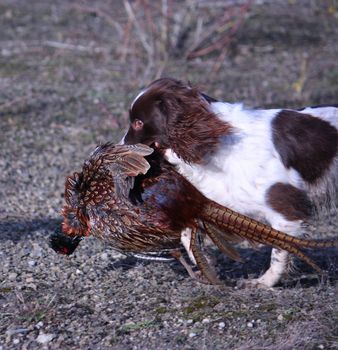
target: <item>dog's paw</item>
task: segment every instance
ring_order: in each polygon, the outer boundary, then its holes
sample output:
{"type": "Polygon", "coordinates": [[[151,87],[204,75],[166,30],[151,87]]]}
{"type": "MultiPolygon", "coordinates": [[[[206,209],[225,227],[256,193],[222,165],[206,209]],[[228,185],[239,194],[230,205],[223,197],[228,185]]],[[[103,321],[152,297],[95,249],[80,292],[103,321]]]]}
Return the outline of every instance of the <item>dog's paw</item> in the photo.
{"type": "Polygon", "coordinates": [[[276,290],[271,286],[269,286],[263,283],[262,282],[260,279],[243,279],[238,281],[236,287],[239,289],[258,289],[274,291],[276,290]]]}

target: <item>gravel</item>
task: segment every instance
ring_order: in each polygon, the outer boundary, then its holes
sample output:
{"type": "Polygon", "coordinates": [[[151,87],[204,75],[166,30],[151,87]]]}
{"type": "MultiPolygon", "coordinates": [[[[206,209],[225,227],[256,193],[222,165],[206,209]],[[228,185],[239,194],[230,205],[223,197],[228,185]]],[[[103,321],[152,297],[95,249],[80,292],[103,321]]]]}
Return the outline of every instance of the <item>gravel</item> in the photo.
{"type": "MultiPolygon", "coordinates": [[[[223,287],[203,285],[191,280],[183,268],[175,262],[171,263],[142,262],[116,253],[97,240],[90,238],[84,241],[70,258],[56,255],[48,246],[48,235],[60,229],[61,220],[59,214],[63,201],[64,177],[78,169],[96,144],[108,140],[118,141],[126,125],[128,106],[140,86],[140,80],[126,80],[130,63],[115,59],[116,33],[101,17],[88,13],[70,11],[66,0],[29,2],[16,0],[0,2],[0,180],[0,350],[17,349],[333,349],[338,347],[338,314],[337,293],[338,269],[337,248],[307,253],[329,273],[327,277],[318,276],[308,267],[297,260],[294,268],[275,290],[237,289],[236,283],[239,279],[257,277],[269,264],[269,248],[255,250],[244,246],[240,249],[245,263],[232,262],[218,252],[213,252],[220,278],[225,282],[223,287]],[[40,45],[47,40],[102,47],[109,55],[92,51],[81,52],[40,45]]],[[[318,1],[255,1],[252,11],[233,41],[223,68],[205,90],[212,96],[232,101],[240,99],[253,106],[297,106],[322,103],[337,103],[338,49],[337,6],[318,1]],[[302,76],[305,82],[301,91],[293,88],[302,76]]],[[[205,66],[215,58],[209,57],[204,60],[187,61],[171,58],[162,74],[186,78],[202,85],[207,76],[205,66]]],[[[313,237],[337,236],[338,220],[335,212],[314,220],[306,232],[313,237]]],[[[123,6],[111,1],[112,8],[123,13],[123,6]]],[[[93,1],[90,6],[100,6],[101,2],[93,1]]]]}

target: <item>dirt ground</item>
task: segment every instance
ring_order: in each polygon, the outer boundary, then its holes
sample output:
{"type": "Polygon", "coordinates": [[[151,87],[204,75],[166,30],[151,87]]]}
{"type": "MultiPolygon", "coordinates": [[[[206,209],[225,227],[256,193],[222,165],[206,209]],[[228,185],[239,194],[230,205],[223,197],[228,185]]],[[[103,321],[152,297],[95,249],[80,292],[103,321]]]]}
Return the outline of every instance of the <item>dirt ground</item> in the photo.
{"type": "MultiPolygon", "coordinates": [[[[71,258],[56,255],[48,246],[48,236],[59,228],[65,176],[80,168],[83,161],[98,143],[109,140],[118,141],[126,128],[128,107],[137,92],[158,75],[181,78],[199,86],[209,95],[228,101],[241,101],[252,107],[299,107],[324,103],[338,103],[338,5],[336,1],[302,0],[253,1],[223,54],[216,50],[205,56],[188,59],[184,34],[170,54],[143,51],[137,36],[129,35],[126,9],[122,1],[92,1],[0,0],[0,311],[0,350],[15,349],[292,349],[338,349],[338,249],[307,252],[323,269],[328,270],[328,277],[320,277],[297,259],[295,268],[273,291],[235,288],[240,279],[259,276],[269,264],[269,249],[240,249],[245,263],[234,263],[214,251],[218,271],[225,287],[203,285],[191,280],[183,268],[176,263],[143,262],[122,256],[94,239],[87,239],[71,258]],[[140,55],[134,55],[140,45],[140,55]]],[[[338,234],[337,211],[314,221],[308,228],[309,235],[315,238],[338,234]]],[[[214,4],[213,11],[223,11],[219,1],[195,2],[214,4]]],[[[177,17],[185,1],[175,1],[177,17]]],[[[131,1],[133,8],[148,1],[131,1]]]]}

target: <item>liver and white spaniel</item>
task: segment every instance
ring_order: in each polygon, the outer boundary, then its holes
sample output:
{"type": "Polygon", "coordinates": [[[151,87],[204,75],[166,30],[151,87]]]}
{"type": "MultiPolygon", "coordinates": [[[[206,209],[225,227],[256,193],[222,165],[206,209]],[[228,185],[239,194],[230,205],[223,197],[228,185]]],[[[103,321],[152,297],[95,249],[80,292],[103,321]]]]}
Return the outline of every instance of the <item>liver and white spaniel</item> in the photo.
{"type": "MultiPolygon", "coordinates": [[[[309,107],[301,110],[281,109],[259,110],[245,109],[243,105],[220,102],[181,82],[173,79],[163,78],[153,82],[136,97],[131,106],[130,113],[130,127],[122,142],[151,144],[166,149],[165,154],[168,160],[207,197],[238,212],[251,216],[259,220],[265,220],[274,228],[296,236],[302,235],[301,225],[311,214],[312,205],[324,196],[334,198],[334,189],[337,185],[338,143],[338,105],[332,106],[309,107]]],[[[287,253],[273,248],[270,267],[259,279],[250,282],[270,287],[276,284],[285,270],[288,262],[287,253]]]]}

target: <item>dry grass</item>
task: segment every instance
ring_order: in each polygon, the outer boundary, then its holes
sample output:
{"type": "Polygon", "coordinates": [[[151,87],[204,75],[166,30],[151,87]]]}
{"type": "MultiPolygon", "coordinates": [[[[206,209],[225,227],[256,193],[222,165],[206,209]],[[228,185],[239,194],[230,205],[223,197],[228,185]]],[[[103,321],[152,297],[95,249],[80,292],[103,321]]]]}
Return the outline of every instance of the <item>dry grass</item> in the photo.
{"type": "MultiPolygon", "coordinates": [[[[158,2],[143,0],[130,1],[124,0],[123,5],[124,10],[116,20],[116,7],[105,4],[97,4],[93,7],[90,2],[83,2],[78,4],[70,5],[71,10],[82,13],[93,14],[103,19],[106,23],[114,28],[119,44],[116,49],[116,53],[120,62],[127,63],[131,66],[130,75],[126,78],[137,77],[136,83],[141,86],[149,81],[160,77],[169,61],[180,56],[186,60],[199,59],[203,60],[214,57],[214,64],[210,67],[208,76],[212,79],[220,70],[227,53],[229,45],[248,14],[252,1],[227,1],[223,2],[215,1],[206,2],[202,1],[186,0],[178,2],[167,0],[162,0],[158,2]]],[[[77,47],[59,43],[60,47],[74,49],[77,47]]],[[[86,48],[81,46],[78,50],[83,50],[86,48]]]]}

